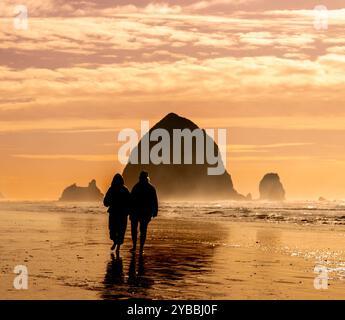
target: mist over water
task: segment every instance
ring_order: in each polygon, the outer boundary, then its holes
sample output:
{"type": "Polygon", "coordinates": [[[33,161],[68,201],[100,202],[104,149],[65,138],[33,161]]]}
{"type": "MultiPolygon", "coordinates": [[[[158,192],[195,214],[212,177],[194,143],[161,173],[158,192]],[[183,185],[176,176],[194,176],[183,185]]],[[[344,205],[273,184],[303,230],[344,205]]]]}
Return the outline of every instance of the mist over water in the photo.
{"type": "MultiPolygon", "coordinates": [[[[159,216],[165,218],[206,220],[247,221],[287,222],[301,224],[314,224],[345,225],[345,201],[295,201],[273,202],[249,201],[219,201],[215,202],[189,201],[170,201],[160,203],[160,207],[159,216]]],[[[101,203],[79,203],[43,201],[2,201],[0,204],[0,212],[3,211],[9,212],[13,211],[18,212],[23,211],[27,212],[62,213],[95,214],[106,214],[106,210],[101,203]]]]}

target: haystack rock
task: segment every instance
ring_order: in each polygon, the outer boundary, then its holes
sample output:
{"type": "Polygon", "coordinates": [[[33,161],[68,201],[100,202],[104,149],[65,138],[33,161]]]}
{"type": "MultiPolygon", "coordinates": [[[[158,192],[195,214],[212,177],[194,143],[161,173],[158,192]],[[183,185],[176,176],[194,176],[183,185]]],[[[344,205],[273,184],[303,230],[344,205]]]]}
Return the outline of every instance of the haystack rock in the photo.
{"type": "Polygon", "coordinates": [[[59,201],[86,201],[84,202],[93,201],[100,201],[102,200],[104,196],[99,189],[96,184],[96,180],[92,180],[89,184],[88,187],[80,187],[75,184],[72,185],[66,188],[63,192],[61,197],[60,197],[59,201]]]}
{"type": "Polygon", "coordinates": [[[269,173],[264,176],[260,183],[259,189],[260,193],[260,200],[280,201],[285,200],[285,191],[281,182],[280,179],[279,175],[275,173],[269,173]]]}
{"type": "MultiPolygon", "coordinates": [[[[123,176],[127,186],[131,189],[138,180],[139,173],[143,170],[148,172],[152,183],[156,187],[158,194],[161,199],[183,199],[187,200],[200,199],[214,200],[223,199],[244,199],[244,197],[237,193],[233,186],[232,180],[230,175],[225,169],[222,160],[220,160],[223,171],[221,175],[209,175],[208,170],[210,166],[207,162],[203,164],[196,164],[196,143],[194,139],[191,150],[188,151],[192,158],[191,164],[187,164],[182,161],[182,164],[174,164],[172,160],[177,149],[181,152],[181,159],[185,159],[184,148],[184,143],[181,143],[180,149],[173,148],[173,143],[170,143],[170,163],[162,164],[153,164],[150,158],[147,164],[141,163],[141,158],[142,142],[146,135],[139,142],[136,148],[132,150],[130,158],[134,154],[138,153],[138,164],[128,162],[123,172],[123,176]]],[[[156,129],[165,129],[168,133],[170,137],[170,141],[173,141],[173,129],[179,129],[181,130],[186,129],[192,130],[199,129],[197,125],[188,119],[181,117],[171,112],[150,129],[149,134],[156,129]]],[[[214,153],[216,156],[219,152],[218,145],[213,141],[211,137],[205,134],[205,140],[211,143],[214,148],[214,153]]],[[[159,142],[150,140],[149,145],[150,153],[154,146],[159,142]]]]}

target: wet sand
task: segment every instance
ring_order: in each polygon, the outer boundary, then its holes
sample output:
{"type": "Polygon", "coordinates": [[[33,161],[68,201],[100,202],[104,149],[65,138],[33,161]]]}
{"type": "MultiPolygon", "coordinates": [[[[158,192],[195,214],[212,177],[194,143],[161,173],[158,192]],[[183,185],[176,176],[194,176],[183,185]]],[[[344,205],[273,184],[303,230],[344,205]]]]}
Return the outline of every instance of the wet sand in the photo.
{"type": "Polygon", "coordinates": [[[345,264],[345,227],[316,226],[268,223],[230,222],[222,220],[206,221],[191,219],[178,220],[159,217],[150,224],[144,258],[130,255],[130,229],[127,230],[126,241],[121,253],[121,259],[112,258],[110,254],[111,243],[108,238],[107,227],[107,215],[92,214],[12,212],[0,211],[0,273],[0,299],[116,299],[139,298],[162,299],[345,299],[345,283],[342,279],[342,268],[345,264]],[[13,270],[16,265],[27,265],[29,273],[29,290],[14,290],[13,283],[15,276],[13,270]],[[338,268],[329,274],[328,289],[318,290],[314,288],[314,278],[318,275],[313,271],[316,265],[338,268]]]}

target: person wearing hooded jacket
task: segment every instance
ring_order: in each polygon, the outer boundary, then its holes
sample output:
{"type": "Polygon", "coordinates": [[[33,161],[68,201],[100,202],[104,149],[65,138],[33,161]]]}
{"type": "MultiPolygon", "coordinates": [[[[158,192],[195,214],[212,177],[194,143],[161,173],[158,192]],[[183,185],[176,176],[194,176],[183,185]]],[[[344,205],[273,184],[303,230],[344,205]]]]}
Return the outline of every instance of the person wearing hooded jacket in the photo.
{"type": "Polygon", "coordinates": [[[120,246],[123,244],[126,231],[127,225],[128,216],[130,212],[130,193],[124,183],[124,179],[118,172],[114,177],[110,187],[106,194],[104,198],[104,206],[108,207],[109,217],[109,226],[110,238],[113,242],[111,249],[112,250],[116,249],[116,255],[119,256],[120,250],[120,246]]]}

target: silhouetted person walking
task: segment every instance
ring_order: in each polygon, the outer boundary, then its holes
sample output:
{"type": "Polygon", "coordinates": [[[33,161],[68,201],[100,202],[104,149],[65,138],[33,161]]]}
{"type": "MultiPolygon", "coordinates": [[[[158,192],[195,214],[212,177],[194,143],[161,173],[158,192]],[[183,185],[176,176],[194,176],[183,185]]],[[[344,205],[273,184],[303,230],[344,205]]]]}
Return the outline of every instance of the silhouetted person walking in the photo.
{"type": "Polygon", "coordinates": [[[136,248],[137,240],[137,234],[138,224],[140,224],[140,254],[144,253],[143,252],[144,246],[146,239],[147,229],[148,225],[152,218],[157,216],[158,212],[158,201],[156,191],[153,185],[149,181],[149,177],[147,172],[142,171],[139,177],[139,181],[133,188],[131,193],[132,209],[130,214],[131,224],[131,229],[133,245],[132,252],[135,252],[136,248]]]}
{"type": "Polygon", "coordinates": [[[130,195],[129,191],[125,185],[123,178],[120,174],[116,174],[113,179],[111,186],[107,192],[104,199],[104,206],[109,207],[108,211],[109,213],[109,224],[110,238],[114,243],[110,250],[114,250],[116,247],[116,253],[119,257],[120,247],[123,243],[126,230],[127,226],[127,221],[130,209],[130,195]]]}

